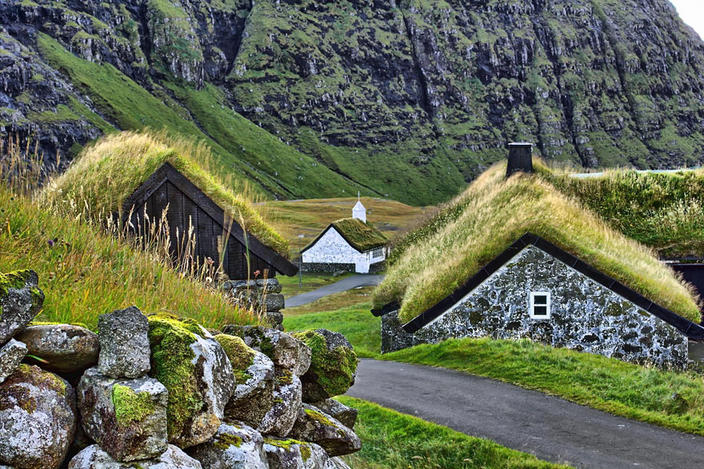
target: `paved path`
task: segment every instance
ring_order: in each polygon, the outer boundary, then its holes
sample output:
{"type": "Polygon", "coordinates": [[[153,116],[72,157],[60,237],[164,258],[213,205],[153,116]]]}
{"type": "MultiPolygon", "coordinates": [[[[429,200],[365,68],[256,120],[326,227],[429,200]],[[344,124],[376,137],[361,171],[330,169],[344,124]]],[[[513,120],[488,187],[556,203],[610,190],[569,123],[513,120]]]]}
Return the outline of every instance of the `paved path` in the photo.
{"type": "Polygon", "coordinates": [[[354,275],[344,278],[338,282],[327,285],[318,289],[285,299],[285,307],[294,307],[304,305],[312,302],[329,295],[342,292],[364,286],[375,286],[381,283],[384,277],[383,275],[354,275]]]}
{"type": "Polygon", "coordinates": [[[704,468],[704,438],[677,432],[615,416],[541,393],[527,390],[505,383],[445,369],[371,360],[361,360],[356,382],[347,395],[375,402],[383,406],[441,424],[470,435],[487,438],[514,449],[531,453],[544,460],[569,464],[581,468],[704,468]]]}

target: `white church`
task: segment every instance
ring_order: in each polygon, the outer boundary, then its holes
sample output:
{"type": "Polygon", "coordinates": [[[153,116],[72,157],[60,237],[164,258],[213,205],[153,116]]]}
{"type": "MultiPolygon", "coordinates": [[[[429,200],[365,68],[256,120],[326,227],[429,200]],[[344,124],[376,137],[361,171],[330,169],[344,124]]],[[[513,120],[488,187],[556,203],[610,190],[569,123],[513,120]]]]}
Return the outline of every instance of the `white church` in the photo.
{"type": "Polygon", "coordinates": [[[301,252],[301,270],[308,272],[330,272],[345,271],[365,274],[378,272],[384,268],[387,255],[387,246],[388,240],[382,233],[367,222],[366,209],[359,198],[353,209],[353,216],[335,221],[329,225],[309,244],[301,252]]]}

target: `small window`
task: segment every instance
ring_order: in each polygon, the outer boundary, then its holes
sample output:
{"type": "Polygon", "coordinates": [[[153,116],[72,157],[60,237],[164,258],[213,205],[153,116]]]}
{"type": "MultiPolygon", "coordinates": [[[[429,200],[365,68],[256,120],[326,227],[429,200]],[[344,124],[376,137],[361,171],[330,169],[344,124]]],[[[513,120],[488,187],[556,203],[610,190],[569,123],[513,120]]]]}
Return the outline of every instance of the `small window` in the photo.
{"type": "Polygon", "coordinates": [[[373,250],[373,258],[379,258],[383,257],[383,248],[378,248],[373,250]]]}
{"type": "Polygon", "coordinates": [[[531,318],[540,319],[550,319],[550,292],[532,292],[530,295],[530,314],[531,318]]]}

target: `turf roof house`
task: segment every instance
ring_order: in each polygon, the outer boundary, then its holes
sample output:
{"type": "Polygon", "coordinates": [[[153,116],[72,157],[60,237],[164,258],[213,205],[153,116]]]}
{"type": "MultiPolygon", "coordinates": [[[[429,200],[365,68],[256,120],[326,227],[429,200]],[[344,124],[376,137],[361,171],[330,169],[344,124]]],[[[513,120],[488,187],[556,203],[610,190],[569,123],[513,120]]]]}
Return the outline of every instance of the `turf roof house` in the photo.
{"type": "MultiPolygon", "coordinates": [[[[565,347],[635,362],[648,362],[663,366],[687,367],[689,341],[704,341],[704,329],[700,325],[699,303],[697,296],[648,250],[608,227],[595,215],[535,175],[511,176],[515,171],[533,173],[530,145],[512,144],[507,168],[498,176],[494,168],[472,187],[472,200],[462,216],[443,234],[459,252],[468,238],[457,235],[459,228],[482,230],[475,225],[491,225],[490,218],[481,218],[491,210],[509,210],[489,215],[497,223],[486,232],[474,231],[464,261],[473,262],[466,276],[456,276],[462,264],[452,265],[443,274],[424,269],[415,259],[423,249],[415,249],[391,268],[375,296],[375,315],[382,315],[382,349],[385,353],[423,343],[436,343],[447,339],[469,337],[528,338],[554,346],[565,347]],[[540,224],[531,224],[531,216],[516,212],[529,205],[541,211],[540,224]],[[638,268],[629,270],[624,259],[650,273],[653,278],[639,278],[638,268]],[[445,292],[428,301],[428,290],[445,292]],[[585,235],[590,226],[605,226],[585,235]],[[603,271],[619,272],[619,280],[603,271]],[[556,214],[564,211],[564,220],[556,214]]],[[[437,237],[427,241],[430,250],[437,237]]],[[[430,253],[435,260],[441,253],[430,253]]]]}
{"type": "Polygon", "coordinates": [[[301,267],[303,271],[316,272],[326,272],[345,271],[365,274],[377,272],[383,269],[387,254],[386,246],[388,241],[386,237],[366,220],[366,209],[359,199],[353,209],[353,217],[335,221],[326,227],[316,238],[301,251],[301,267]]]}
{"type": "Polygon", "coordinates": [[[222,258],[222,270],[231,280],[246,280],[259,270],[261,277],[273,278],[279,273],[292,277],[299,269],[287,259],[288,246],[283,238],[264,222],[249,202],[238,196],[192,158],[175,150],[152,135],[127,132],[100,140],[95,146],[88,148],[66,172],[46,189],[45,196],[57,200],[83,199],[86,206],[96,213],[112,213],[124,223],[129,222],[132,231],[138,235],[148,230],[147,225],[161,219],[165,212],[167,225],[163,228],[169,230],[171,255],[177,258],[179,249],[190,229],[195,239],[195,255],[201,263],[209,259],[218,267],[222,258]]]}

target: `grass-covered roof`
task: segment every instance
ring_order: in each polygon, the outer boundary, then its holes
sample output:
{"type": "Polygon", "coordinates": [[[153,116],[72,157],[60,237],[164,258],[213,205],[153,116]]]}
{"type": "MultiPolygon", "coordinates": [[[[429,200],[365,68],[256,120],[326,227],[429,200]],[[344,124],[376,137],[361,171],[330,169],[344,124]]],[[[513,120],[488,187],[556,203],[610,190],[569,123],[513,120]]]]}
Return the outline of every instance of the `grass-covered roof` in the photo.
{"type": "MultiPolygon", "coordinates": [[[[330,226],[335,228],[350,245],[359,251],[363,252],[386,245],[389,242],[385,235],[371,225],[371,223],[367,223],[355,218],[345,218],[332,222],[330,226]]],[[[302,249],[301,253],[313,246],[327,229],[313,241],[302,249]]]]}
{"type": "MultiPolygon", "coordinates": [[[[506,162],[493,166],[470,185],[467,190],[419,229],[411,233],[400,245],[400,252],[374,296],[375,308],[395,301],[401,304],[400,318],[407,322],[445,298],[520,237],[528,232],[537,234],[660,305],[697,323],[701,320],[698,299],[691,288],[680,281],[674,272],[660,261],[653,250],[617,231],[599,215],[585,206],[565,188],[572,184],[566,175],[557,175],[540,163],[536,163],[537,174],[517,174],[505,180],[506,162]]],[[[621,196],[627,197],[625,183],[621,196]]]]}
{"type": "Polygon", "coordinates": [[[49,182],[39,197],[45,202],[65,209],[78,215],[102,218],[116,212],[121,212],[124,201],[162,165],[168,162],[207,195],[247,231],[285,257],[289,254],[287,242],[271,227],[263,219],[253,206],[246,191],[236,192],[212,170],[215,166],[208,148],[201,144],[195,145],[183,140],[171,138],[162,133],[140,132],[122,132],[105,136],[93,145],[86,148],[66,172],[49,182]]]}

